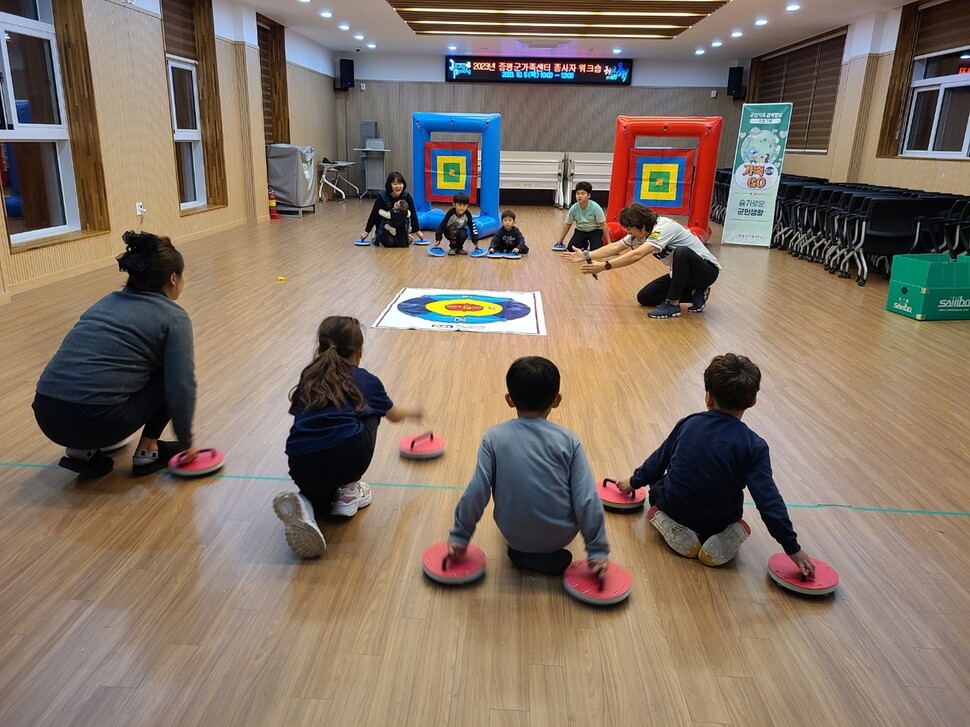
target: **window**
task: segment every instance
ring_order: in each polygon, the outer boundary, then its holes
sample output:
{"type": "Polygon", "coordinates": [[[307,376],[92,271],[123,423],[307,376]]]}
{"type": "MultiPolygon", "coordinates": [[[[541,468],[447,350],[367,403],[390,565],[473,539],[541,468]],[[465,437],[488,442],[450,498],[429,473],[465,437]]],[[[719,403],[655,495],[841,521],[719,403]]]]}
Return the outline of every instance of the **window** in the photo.
{"type": "Polygon", "coordinates": [[[826,152],[828,147],[838,90],[846,32],[840,31],[833,35],[756,59],[757,67],[753,98],[759,103],[789,102],[793,104],[791,122],[787,144],[788,151],[826,152]]]}
{"type": "Polygon", "coordinates": [[[81,229],[73,163],[51,4],[50,0],[0,0],[0,22],[2,66],[0,70],[0,170],[8,232],[13,245],[30,242],[41,237],[81,229]]]}
{"type": "Polygon", "coordinates": [[[902,152],[903,156],[924,156],[938,158],[967,158],[970,154],[970,45],[965,48],[915,57],[906,130],[902,152]]]}
{"type": "Polygon", "coordinates": [[[211,0],[161,0],[162,18],[179,198],[182,211],[228,204],[226,173],[222,144],[222,128],[212,4],[211,0]]]}
{"type": "Polygon", "coordinates": [[[168,67],[172,117],[173,121],[177,173],[181,208],[206,204],[205,183],[205,171],[198,98],[197,63],[168,56],[168,67]]]}

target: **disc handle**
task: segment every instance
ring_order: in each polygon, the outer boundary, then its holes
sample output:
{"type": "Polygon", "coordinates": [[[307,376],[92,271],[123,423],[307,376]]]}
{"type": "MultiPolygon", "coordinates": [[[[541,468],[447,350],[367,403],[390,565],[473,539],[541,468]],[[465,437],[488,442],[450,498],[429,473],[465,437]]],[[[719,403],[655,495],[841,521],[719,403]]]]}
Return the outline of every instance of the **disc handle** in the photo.
{"type": "Polygon", "coordinates": [[[420,440],[426,438],[433,440],[434,436],[433,431],[429,431],[415,436],[411,439],[410,448],[413,452],[416,442],[420,440]]]}

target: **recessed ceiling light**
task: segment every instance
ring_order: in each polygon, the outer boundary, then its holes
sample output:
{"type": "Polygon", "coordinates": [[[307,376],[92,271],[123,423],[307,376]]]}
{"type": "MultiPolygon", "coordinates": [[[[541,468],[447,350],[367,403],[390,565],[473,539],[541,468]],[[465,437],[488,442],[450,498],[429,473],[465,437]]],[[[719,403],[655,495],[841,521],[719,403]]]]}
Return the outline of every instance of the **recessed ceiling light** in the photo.
{"type": "Polygon", "coordinates": [[[695,55],[699,55],[698,56],[705,54],[705,50],[701,48],[699,48],[695,50],[695,55]]]}
{"type": "Polygon", "coordinates": [[[794,12],[800,10],[801,6],[799,4],[795,3],[790,3],[785,8],[787,12],[794,12]]]}
{"type": "Polygon", "coordinates": [[[743,36],[743,32],[739,30],[736,30],[732,31],[731,36],[733,38],[739,38],[743,36]]]}
{"type": "Polygon", "coordinates": [[[345,23],[338,25],[338,28],[343,31],[347,31],[350,29],[350,25],[345,23]]]}
{"type": "Polygon", "coordinates": [[[372,42],[367,44],[367,48],[372,49],[373,49],[377,47],[375,43],[372,42]]]}
{"type": "Polygon", "coordinates": [[[353,37],[357,40],[363,40],[365,36],[363,35],[365,34],[357,34],[353,37]]]}
{"type": "Polygon", "coordinates": [[[768,20],[764,18],[759,18],[755,20],[755,25],[758,26],[763,26],[768,24],[768,20]]]}
{"type": "Polygon", "coordinates": [[[330,10],[325,10],[320,12],[320,15],[324,18],[328,18],[326,19],[332,18],[333,14],[330,10]]]}
{"type": "Polygon", "coordinates": [[[710,43],[712,47],[717,48],[722,46],[722,41],[718,40],[714,40],[710,43]]]}
{"type": "Polygon", "coordinates": [[[299,0],[299,2],[304,3],[308,3],[312,0],[299,0]]]}
{"type": "Polygon", "coordinates": [[[457,50],[457,46],[455,45],[450,45],[446,48],[450,51],[455,51],[457,50]]]}
{"type": "Polygon", "coordinates": [[[620,48],[613,48],[612,51],[613,54],[618,54],[622,53],[622,49],[620,48]]]}

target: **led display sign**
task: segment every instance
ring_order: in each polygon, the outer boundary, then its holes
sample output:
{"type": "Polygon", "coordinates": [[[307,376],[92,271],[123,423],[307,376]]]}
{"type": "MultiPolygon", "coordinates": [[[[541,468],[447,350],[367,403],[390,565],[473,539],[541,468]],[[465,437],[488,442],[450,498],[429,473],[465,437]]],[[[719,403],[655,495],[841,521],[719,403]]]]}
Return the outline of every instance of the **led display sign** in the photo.
{"type": "Polygon", "coordinates": [[[630,86],[632,78],[632,59],[528,58],[473,56],[446,56],[446,81],[455,82],[520,83],[585,85],[630,86]]]}

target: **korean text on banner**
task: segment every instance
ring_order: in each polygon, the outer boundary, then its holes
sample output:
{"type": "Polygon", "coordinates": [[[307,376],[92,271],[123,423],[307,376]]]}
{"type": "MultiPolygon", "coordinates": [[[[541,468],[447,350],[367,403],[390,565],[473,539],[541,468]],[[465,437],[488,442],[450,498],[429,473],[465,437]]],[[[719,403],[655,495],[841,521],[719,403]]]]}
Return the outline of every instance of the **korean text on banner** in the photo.
{"type": "Polygon", "coordinates": [[[792,103],[774,103],[770,104],[744,104],[742,111],[732,181],[730,188],[721,243],[761,246],[770,246],[776,200],[791,117],[792,103]]]}

